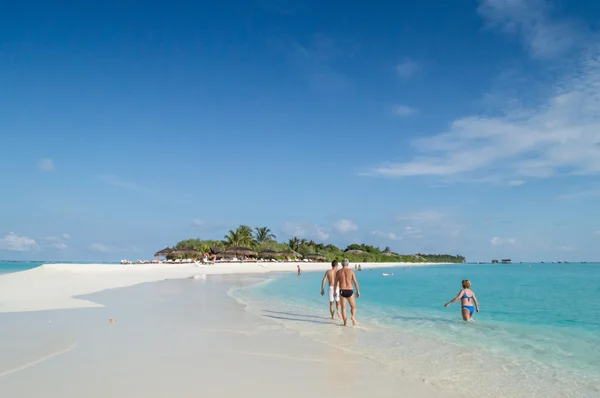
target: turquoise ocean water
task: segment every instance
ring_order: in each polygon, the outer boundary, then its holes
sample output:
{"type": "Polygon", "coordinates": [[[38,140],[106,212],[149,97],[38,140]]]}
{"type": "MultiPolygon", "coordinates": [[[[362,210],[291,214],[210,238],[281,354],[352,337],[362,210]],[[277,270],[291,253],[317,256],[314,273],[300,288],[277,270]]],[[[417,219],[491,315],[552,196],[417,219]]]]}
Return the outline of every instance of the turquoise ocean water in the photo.
{"type": "Polygon", "coordinates": [[[43,264],[43,262],[20,262],[0,261],[0,275],[3,274],[23,271],[35,268],[43,264]]]}
{"type": "Polygon", "coordinates": [[[249,304],[252,309],[283,323],[309,337],[359,353],[386,364],[397,371],[443,388],[470,395],[497,397],[600,397],[600,264],[547,264],[525,263],[504,265],[454,265],[363,270],[357,273],[361,290],[357,319],[361,323],[358,329],[336,327],[328,319],[328,301],[320,293],[320,284],[323,273],[304,273],[300,276],[287,274],[235,292],[235,296],[249,304]],[[475,314],[475,322],[463,322],[460,317],[460,301],[445,309],[443,305],[459,293],[461,279],[471,279],[482,311],[475,314]],[[393,276],[383,277],[382,272],[392,272],[393,276]]]}

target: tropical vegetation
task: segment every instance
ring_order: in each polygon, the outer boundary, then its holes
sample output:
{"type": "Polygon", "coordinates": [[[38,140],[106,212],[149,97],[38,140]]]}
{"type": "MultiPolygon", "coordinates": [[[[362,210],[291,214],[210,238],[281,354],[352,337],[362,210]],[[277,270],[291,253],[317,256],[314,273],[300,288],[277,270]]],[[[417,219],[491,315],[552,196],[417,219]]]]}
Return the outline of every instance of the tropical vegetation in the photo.
{"type": "Polygon", "coordinates": [[[241,225],[235,229],[230,231],[220,240],[187,239],[179,242],[174,246],[175,250],[197,251],[199,256],[207,252],[224,250],[229,247],[236,246],[251,248],[260,255],[269,252],[271,257],[286,259],[292,251],[303,257],[310,255],[323,255],[327,261],[338,260],[347,258],[352,262],[432,262],[461,263],[465,262],[465,257],[461,255],[439,254],[399,254],[386,247],[382,250],[378,247],[365,244],[351,244],[344,249],[339,248],[332,244],[324,244],[298,237],[294,237],[285,242],[279,242],[276,237],[268,227],[261,227],[253,228],[247,225],[241,225]]]}

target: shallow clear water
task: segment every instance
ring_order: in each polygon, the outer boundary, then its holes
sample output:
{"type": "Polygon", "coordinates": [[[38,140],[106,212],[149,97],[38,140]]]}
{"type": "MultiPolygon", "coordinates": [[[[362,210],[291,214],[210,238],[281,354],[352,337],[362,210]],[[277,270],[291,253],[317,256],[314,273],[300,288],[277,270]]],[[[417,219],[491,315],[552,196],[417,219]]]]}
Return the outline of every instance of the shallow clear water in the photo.
{"type": "MultiPolygon", "coordinates": [[[[585,397],[600,396],[600,264],[527,264],[504,265],[458,265],[370,270],[365,269],[357,274],[361,289],[357,318],[363,326],[350,348],[407,373],[463,393],[475,390],[482,396],[502,396],[585,397]],[[470,279],[480,304],[481,312],[475,314],[475,322],[462,322],[460,315],[460,301],[445,309],[443,305],[459,293],[461,279],[470,279]],[[383,277],[382,272],[392,272],[393,276],[383,277]]],[[[328,315],[328,299],[319,295],[322,273],[304,273],[300,277],[293,275],[280,276],[272,282],[246,288],[242,294],[289,315],[278,317],[292,327],[300,327],[309,336],[334,345],[343,337],[338,330],[332,332],[324,322],[293,322],[298,312],[328,315]]]]}
{"type": "Polygon", "coordinates": [[[42,262],[20,262],[0,261],[0,274],[3,274],[24,271],[30,269],[35,268],[43,264],[42,262]]]}

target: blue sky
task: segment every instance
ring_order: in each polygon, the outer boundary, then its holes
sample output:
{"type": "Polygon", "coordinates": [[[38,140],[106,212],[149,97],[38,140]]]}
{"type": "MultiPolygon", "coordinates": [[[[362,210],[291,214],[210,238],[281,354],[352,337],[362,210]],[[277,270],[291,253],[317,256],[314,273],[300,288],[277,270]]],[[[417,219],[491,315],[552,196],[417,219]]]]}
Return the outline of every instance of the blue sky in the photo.
{"type": "Polygon", "coordinates": [[[0,15],[0,133],[2,148],[0,174],[4,189],[0,199],[0,259],[88,260],[93,261],[150,258],[155,251],[189,237],[219,238],[238,224],[270,227],[281,241],[295,235],[344,246],[357,241],[388,247],[403,253],[428,252],[461,253],[474,262],[503,256],[523,261],[600,259],[600,51],[598,30],[600,3],[591,1],[499,0],[396,2],[377,6],[363,2],[258,0],[189,5],[181,2],[144,5],[128,2],[104,2],[100,5],[23,2],[0,15]]]}

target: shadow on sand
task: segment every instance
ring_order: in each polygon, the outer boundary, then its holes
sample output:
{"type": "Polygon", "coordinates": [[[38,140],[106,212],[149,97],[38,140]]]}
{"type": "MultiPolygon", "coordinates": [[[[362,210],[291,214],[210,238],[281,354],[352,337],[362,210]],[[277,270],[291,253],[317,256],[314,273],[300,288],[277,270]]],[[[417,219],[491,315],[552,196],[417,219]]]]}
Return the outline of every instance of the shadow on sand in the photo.
{"type": "Polygon", "coordinates": [[[263,315],[264,317],[273,319],[286,320],[300,322],[305,322],[319,324],[331,324],[331,322],[319,320],[309,319],[298,318],[282,316],[270,315],[263,315]]]}
{"type": "Polygon", "coordinates": [[[263,310],[263,312],[271,314],[298,317],[304,318],[325,319],[331,319],[329,318],[324,316],[308,315],[290,312],[273,311],[269,310],[263,310]]]}

